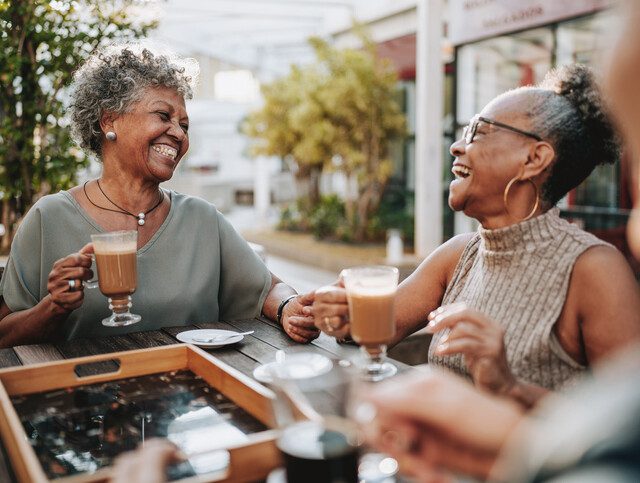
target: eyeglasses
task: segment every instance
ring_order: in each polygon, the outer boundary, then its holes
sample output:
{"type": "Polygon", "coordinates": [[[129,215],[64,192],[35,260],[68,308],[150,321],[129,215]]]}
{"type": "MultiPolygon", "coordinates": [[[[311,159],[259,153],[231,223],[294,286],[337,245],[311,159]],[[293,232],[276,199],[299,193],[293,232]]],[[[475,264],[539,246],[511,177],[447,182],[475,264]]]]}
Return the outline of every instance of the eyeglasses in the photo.
{"type": "Polygon", "coordinates": [[[501,128],[506,129],[519,134],[541,141],[544,140],[539,135],[496,121],[477,115],[472,118],[468,126],[465,127],[463,131],[463,138],[467,145],[472,143],[477,132],[479,123],[482,122],[501,128]]]}

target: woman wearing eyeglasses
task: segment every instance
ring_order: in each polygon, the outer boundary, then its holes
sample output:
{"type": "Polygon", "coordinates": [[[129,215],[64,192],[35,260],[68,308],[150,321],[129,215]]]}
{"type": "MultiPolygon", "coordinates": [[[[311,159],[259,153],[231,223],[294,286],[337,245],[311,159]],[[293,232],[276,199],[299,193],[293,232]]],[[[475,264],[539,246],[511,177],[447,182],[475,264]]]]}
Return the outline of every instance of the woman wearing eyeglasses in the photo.
{"type": "MultiPolygon", "coordinates": [[[[635,279],[624,257],[613,247],[561,219],[555,204],[589,175],[598,164],[615,163],[619,155],[617,137],[605,111],[592,74],[585,66],[571,65],[549,73],[540,86],[520,88],[498,96],[476,116],[450,150],[455,159],[452,168],[455,178],[450,184],[449,205],[480,222],[478,232],[456,236],[433,252],[399,288],[395,308],[397,331],[395,343],[428,323],[428,330],[434,334],[429,350],[429,362],[470,378],[478,387],[512,398],[529,407],[549,390],[558,390],[574,383],[595,362],[640,336],[640,304],[635,279]]],[[[316,327],[339,338],[349,335],[348,310],[344,288],[332,286],[317,290],[313,310],[316,327]]]]}

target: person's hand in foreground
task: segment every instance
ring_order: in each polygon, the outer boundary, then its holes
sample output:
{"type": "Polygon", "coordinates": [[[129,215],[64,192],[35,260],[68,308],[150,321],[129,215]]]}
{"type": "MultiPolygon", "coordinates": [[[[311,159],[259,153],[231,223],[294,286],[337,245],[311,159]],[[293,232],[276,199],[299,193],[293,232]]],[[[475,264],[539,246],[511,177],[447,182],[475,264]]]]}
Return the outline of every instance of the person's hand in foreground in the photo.
{"type": "Polygon", "coordinates": [[[308,343],[318,337],[320,332],[316,328],[314,324],[314,319],[312,315],[312,305],[314,301],[314,291],[307,294],[300,294],[287,303],[282,312],[282,326],[286,333],[294,340],[301,343],[308,343]]]}
{"type": "Polygon", "coordinates": [[[113,476],[109,483],[162,483],[166,481],[166,469],[169,464],[177,462],[182,459],[179,449],[168,441],[160,439],[153,439],[146,442],[144,446],[140,446],[137,450],[122,454],[115,461],[113,471],[113,476]]]}
{"type": "Polygon", "coordinates": [[[481,478],[486,478],[510,432],[523,418],[522,409],[510,402],[479,391],[469,384],[456,376],[428,371],[415,371],[408,375],[400,376],[381,384],[376,385],[364,394],[362,401],[356,408],[356,418],[362,427],[368,443],[397,459],[403,473],[428,482],[447,481],[445,472],[462,473],[481,478]]]}
{"type": "Polygon", "coordinates": [[[313,314],[315,325],[318,329],[331,336],[341,339],[346,337],[350,334],[349,313],[346,290],[343,285],[342,280],[336,285],[325,286],[316,290],[313,305],[313,314]]]}

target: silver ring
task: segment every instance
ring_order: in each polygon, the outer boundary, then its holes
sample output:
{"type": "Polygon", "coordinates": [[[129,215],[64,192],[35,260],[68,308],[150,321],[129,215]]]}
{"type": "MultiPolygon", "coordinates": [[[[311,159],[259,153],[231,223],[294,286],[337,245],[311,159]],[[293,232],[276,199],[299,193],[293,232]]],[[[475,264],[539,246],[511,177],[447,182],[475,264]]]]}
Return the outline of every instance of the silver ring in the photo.
{"type": "Polygon", "coordinates": [[[71,291],[75,291],[76,285],[76,280],[74,279],[70,279],[72,280],[68,280],[69,290],[71,291]]]}

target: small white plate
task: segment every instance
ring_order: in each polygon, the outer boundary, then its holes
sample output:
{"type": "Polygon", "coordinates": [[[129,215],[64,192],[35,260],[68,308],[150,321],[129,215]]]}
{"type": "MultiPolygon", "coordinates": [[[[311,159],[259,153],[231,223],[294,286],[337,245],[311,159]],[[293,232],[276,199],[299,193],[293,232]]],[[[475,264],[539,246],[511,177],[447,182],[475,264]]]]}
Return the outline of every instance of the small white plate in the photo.
{"type": "Polygon", "coordinates": [[[239,342],[245,337],[236,332],[227,330],[211,329],[198,329],[196,330],[191,330],[178,333],[176,337],[179,341],[205,348],[210,348],[221,347],[239,342]],[[218,336],[230,336],[237,333],[237,335],[225,339],[219,342],[216,341],[209,343],[197,341],[194,339],[206,339],[218,336]]]}
{"type": "MultiPolygon", "coordinates": [[[[333,366],[331,359],[320,354],[309,352],[298,352],[298,353],[286,355],[286,359],[287,369],[292,379],[304,379],[321,375],[330,371],[333,366]]],[[[263,364],[255,368],[253,372],[254,379],[264,383],[273,383],[272,368],[279,363],[275,361],[269,363],[263,364]]]]}

